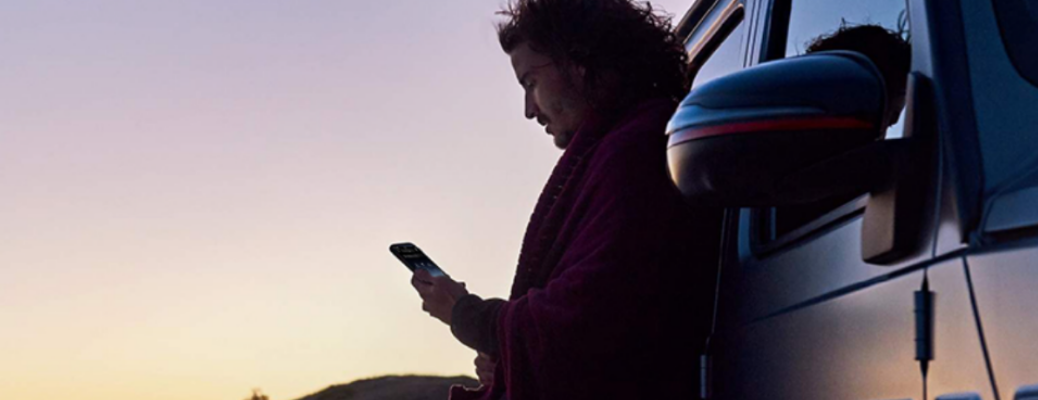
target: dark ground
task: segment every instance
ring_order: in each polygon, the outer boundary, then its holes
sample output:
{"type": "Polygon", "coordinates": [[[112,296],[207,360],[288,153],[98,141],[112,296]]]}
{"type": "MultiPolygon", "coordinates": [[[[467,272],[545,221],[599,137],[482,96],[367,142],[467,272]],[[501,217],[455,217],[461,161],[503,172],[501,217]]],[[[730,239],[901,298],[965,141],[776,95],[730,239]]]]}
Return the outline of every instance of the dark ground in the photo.
{"type": "Polygon", "coordinates": [[[478,386],[478,381],[464,376],[446,377],[418,376],[385,376],[381,377],[359,380],[348,384],[331,386],[319,392],[303,397],[297,400],[443,400],[447,398],[448,388],[454,384],[461,384],[471,387],[478,386]]]}

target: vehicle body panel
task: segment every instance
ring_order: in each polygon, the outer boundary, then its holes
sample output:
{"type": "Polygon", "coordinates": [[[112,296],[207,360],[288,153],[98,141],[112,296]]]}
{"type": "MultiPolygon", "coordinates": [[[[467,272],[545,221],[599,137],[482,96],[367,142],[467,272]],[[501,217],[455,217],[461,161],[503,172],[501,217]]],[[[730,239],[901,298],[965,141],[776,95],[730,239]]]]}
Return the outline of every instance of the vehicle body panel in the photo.
{"type": "Polygon", "coordinates": [[[1038,242],[1031,240],[1028,245],[987,253],[968,256],[969,269],[976,294],[976,301],[996,382],[1004,398],[1008,398],[1021,387],[1038,384],[1038,295],[1038,242]]]}

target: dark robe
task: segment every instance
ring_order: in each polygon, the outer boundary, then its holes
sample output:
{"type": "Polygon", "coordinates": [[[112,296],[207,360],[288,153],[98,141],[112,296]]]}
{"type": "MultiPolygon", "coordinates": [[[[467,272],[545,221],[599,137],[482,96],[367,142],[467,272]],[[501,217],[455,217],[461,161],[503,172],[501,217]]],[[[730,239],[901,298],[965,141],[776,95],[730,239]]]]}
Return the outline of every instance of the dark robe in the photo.
{"type": "Polygon", "coordinates": [[[677,104],[664,99],[643,102],[612,121],[594,117],[582,126],[560,159],[540,197],[527,229],[509,301],[467,295],[459,300],[452,312],[452,331],[462,343],[497,358],[495,384],[478,390],[452,387],[451,400],[497,399],[506,394],[509,400],[546,399],[694,399],[698,389],[698,357],[709,329],[721,225],[719,209],[694,209],[685,205],[667,174],[665,125],[677,104]]]}

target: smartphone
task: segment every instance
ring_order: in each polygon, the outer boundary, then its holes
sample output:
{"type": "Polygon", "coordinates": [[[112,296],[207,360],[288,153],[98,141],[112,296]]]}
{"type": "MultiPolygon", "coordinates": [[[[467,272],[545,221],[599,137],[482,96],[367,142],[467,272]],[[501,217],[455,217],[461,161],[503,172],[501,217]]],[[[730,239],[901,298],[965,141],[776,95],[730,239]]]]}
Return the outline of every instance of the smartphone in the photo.
{"type": "Polygon", "coordinates": [[[420,268],[428,271],[432,276],[437,277],[446,275],[422,250],[413,244],[408,242],[392,244],[389,249],[407,268],[413,272],[420,268]]]}

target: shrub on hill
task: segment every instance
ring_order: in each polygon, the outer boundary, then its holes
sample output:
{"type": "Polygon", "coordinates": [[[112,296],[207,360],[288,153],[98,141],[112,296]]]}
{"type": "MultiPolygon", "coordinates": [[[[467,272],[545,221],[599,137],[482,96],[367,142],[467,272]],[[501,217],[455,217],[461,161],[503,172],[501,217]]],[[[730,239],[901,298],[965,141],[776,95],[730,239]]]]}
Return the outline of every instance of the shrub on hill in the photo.
{"type": "Polygon", "coordinates": [[[447,396],[449,387],[455,384],[460,384],[471,387],[479,386],[478,381],[466,376],[446,377],[420,376],[386,376],[360,380],[344,385],[335,385],[313,394],[303,397],[297,400],[445,400],[447,396]]]}

